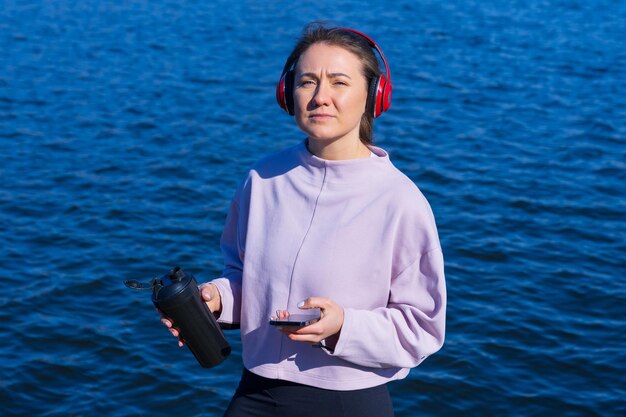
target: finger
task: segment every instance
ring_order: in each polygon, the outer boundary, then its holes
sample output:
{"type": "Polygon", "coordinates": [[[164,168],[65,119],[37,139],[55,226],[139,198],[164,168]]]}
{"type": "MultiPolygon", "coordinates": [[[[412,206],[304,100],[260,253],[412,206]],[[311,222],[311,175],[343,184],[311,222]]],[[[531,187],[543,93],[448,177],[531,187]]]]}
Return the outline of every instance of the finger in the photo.
{"type": "Polygon", "coordinates": [[[163,318],[162,317],[161,321],[167,328],[171,328],[172,327],[172,323],[169,319],[163,318]]]}
{"type": "Polygon", "coordinates": [[[310,297],[297,304],[298,308],[303,309],[307,309],[318,308],[323,309],[328,307],[330,300],[326,298],[322,297],[310,297]]]}
{"type": "Polygon", "coordinates": [[[180,347],[184,346],[184,341],[180,336],[180,332],[175,328],[171,328],[169,329],[168,329],[173,336],[178,338],[178,346],[180,347]]]}
{"type": "Polygon", "coordinates": [[[314,334],[303,334],[305,335],[293,333],[286,336],[292,341],[305,342],[315,343],[319,342],[324,339],[322,336],[314,334]]]}

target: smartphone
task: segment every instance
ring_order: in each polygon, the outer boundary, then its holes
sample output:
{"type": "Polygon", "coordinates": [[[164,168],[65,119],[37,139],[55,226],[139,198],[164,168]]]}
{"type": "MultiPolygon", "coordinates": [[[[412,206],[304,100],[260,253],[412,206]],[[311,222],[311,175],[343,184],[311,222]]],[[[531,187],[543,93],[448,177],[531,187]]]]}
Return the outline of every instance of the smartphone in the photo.
{"type": "Polygon", "coordinates": [[[290,314],[287,318],[282,320],[274,319],[270,320],[269,324],[275,326],[297,326],[299,327],[308,325],[319,321],[320,317],[320,312],[316,308],[315,313],[306,313],[290,314]]]}

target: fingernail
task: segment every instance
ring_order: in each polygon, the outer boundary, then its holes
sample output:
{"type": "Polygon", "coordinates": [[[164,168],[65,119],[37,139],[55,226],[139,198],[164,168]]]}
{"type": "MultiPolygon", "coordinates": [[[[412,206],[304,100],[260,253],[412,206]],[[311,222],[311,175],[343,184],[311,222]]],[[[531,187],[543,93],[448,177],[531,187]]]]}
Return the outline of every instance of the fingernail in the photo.
{"type": "Polygon", "coordinates": [[[304,301],[300,301],[302,302],[299,302],[297,306],[298,308],[302,308],[304,306],[305,302],[304,301]]]}

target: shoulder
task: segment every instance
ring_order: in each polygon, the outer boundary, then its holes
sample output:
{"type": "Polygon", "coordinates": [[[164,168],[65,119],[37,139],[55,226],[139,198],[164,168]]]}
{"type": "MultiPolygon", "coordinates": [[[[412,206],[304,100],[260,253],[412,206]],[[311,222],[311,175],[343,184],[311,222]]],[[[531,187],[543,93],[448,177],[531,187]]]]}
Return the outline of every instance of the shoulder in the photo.
{"type": "Polygon", "coordinates": [[[430,206],[426,198],[416,183],[403,172],[394,165],[390,160],[386,166],[381,189],[390,198],[397,202],[398,208],[410,208],[414,209],[419,208],[423,210],[430,211],[430,206]]]}
{"type": "Polygon", "coordinates": [[[280,176],[292,170],[300,164],[300,159],[301,149],[304,145],[300,143],[290,147],[265,155],[258,160],[250,167],[241,181],[237,190],[236,196],[247,195],[252,184],[259,181],[280,176]]]}
{"type": "Polygon", "coordinates": [[[399,246],[410,248],[418,248],[419,252],[423,253],[439,246],[439,242],[435,218],[429,202],[415,182],[390,162],[386,170],[384,179],[379,190],[381,197],[386,201],[388,224],[393,225],[391,229],[395,231],[396,237],[403,243],[399,246]]]}
{"type": "Polygon", "coordinates": [[[270,177],[290,169],[299,164],[299,156],[303,147],[303,143],[299,143],[292,146],[267,155],[259,159],[250,169],[249,173],[255,173],[262,177],[270,177]]]}

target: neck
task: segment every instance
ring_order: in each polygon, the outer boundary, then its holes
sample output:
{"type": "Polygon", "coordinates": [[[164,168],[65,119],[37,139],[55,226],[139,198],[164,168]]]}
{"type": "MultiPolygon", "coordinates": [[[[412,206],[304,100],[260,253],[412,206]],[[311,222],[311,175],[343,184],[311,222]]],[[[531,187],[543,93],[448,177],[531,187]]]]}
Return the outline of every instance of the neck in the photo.
{"type": "Polygon", "coordinates": [[[360,140],[348,142],[340,141],[333,141],[319,140],[308,138],[307,141],[307,148],[312,154],[322,159],[331,160],[344,160],[364,158],[370,157],[371,153],[370,149],[364,144],[360,140]]]}

